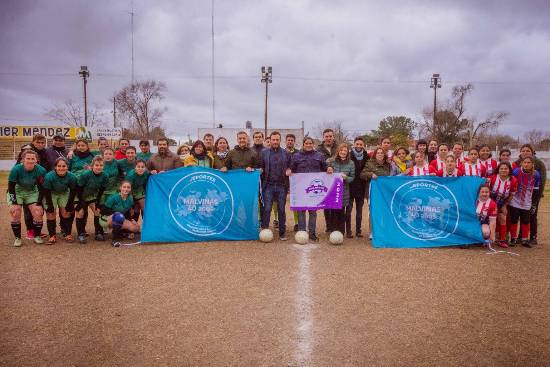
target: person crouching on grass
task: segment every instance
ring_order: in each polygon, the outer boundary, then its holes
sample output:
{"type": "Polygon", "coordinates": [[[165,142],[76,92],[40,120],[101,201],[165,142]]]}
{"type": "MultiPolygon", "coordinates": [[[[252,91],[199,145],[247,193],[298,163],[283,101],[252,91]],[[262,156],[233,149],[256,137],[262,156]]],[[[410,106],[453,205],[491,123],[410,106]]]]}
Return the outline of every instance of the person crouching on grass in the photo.
{"type": "Polygon", "coordinates": [[[56,233],[56,209],[59,211],[60,225],[64,238],[65,242],[73,242],[72,231],[72,222],[70,219],[74,204],[74,199],[76,195],[77,178],[74,174],[68,171],[68,161],[64,158],[57,158],[54,164],[54,170],[47,173],[43,184],[44,196],[44,206],[46,211],[47,227],[49,235],[49,239],[45,244],[52,245],[57,242],[56,233]]]}
{"type": "Polygon", "coordinates": [[[33,228],[34,242],[37,244],[44,244],[40,236],[43,224],[43,210],[42,206],[43,190],[42,185],[46,174],[46,170],[38,164],[38,154],[33,151],[29,150],[22,153],[22,162],[14,166],[11,170],[8,179],[8,186],[7,201],[9,206],[11,218],[11,226],[15,237],[14,246],[17,247],[21,246],[21,214],[23,205],[28,206],[33,219],[33,228]]]}
{"type": "Polygon", "coordinates": [[[491,198],[496,202],[498,210],[498,216],[497,221],[499,236],[499,247],[508,248],[508,244],[506,240],[507,227],[508,205],[512,199],[517,189],[517,182],[516,178],[512,176],[512,169],[509,162],[500,162],[495,170],[496,174],[492,175],[489,180],[489,186],[491,190],[491,198]]]}
{"type": "Polygon", "coordinates": [[[490,244],[495,241],[495,235],[497,215],[497,206],[495,202],[490,198],[490,189],[487,185],[482,185],[479,191],[478,199],[476,202],[476,213],[479,219],[481,227],[482,234],[485,241],[490,244]]]}
{"type": "Polygon", "coordinates": [[[132,190],[132,195],[134,203],[134,210],[133,219],[137,222],[139,218],[140,212],[143,219],[145,198],[146,187],[150,174],[146,167],[146,162],[143,160],[138,160],[135,169],[130,171],[125,179],[131,184],[132,190]]]}
{"type": "Polygon", "coordinates": [[[108,184],[108,180],[103,171],[104,162],[102,156],[95,156],[91,165],[91,169],[82,173],[78,180],[77,190],[78,202],[75,207],[76,219],[76,224],[79,243],[86,244],[86,233],[85,229],[86,223],[86,214],[89,207],[94,215],[95,240],[100,241],[104,241],[104,233],[102,228],[99,223],[99,205],[103,194],[108,184]]]}
{"type": "Polygon", "coordinates": [[[134,203],[132,195],[131,196],[132,188],[131,183],[127,181],[123,181],[120,186],[120,191],[110,197],[107,201],[101,208],[101,212],[100,223],[103,228],[112,228],[112,246],[118,247],[122,244],[118,241],[122,238],[122,232],[126,231],[130,232],[127,238],[134,239],[134,233],[139,232],[140,226],[132,219],[132,213],[131,213],[134,203]]]}

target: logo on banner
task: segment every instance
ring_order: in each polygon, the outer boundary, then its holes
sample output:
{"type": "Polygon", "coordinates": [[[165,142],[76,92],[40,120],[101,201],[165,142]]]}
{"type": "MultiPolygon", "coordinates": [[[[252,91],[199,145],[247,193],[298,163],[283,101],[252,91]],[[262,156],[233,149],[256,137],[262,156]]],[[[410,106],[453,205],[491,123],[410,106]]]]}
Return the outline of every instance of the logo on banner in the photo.
{"type": "Polygon", "coordinates": [[[324,196],[328,191],[328,187],[325,186],[323,181],[320,179],[315,179],[310,182],[310,184],[306,187],[305,192],[309,198],[316,198],[322,196],[324,196]]]}
{"type": "Polygon", "coordinates": [[[230,225],[233,217],[234,207],[234,201],[232,192],[225,180],[215,174],[208,172],[196,172],[185,176],[176,183],[169,194],[169,210],[173,219],[181,229],[191,234],[199,236],[209,236],[223,233],[230,225]]]}
{"type": "Polygon", "coordinates": [[[459,221],[459,216],[458,203],[454,194],[445,186],[430,180],[413,180],[405,183],[397,188],[393,195],[390,206],[393,217],[399,229],[407,236],[419,240],[434,240],[447,237],[454,233],[457,228],[459,221]]]}

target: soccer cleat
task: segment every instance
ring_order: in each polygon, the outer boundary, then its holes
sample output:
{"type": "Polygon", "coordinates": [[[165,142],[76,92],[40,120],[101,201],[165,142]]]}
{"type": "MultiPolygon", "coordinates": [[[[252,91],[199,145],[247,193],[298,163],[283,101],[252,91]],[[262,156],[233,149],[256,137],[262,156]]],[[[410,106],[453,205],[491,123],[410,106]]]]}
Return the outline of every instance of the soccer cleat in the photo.
{"type": "Polygon", "coordinates": [[[529,241],[531,245],[537,245],[538,243],[538,242],[536,237],[534,237],[529,240],[529,241]]]}
{"type": "Polygon", "coordinates": [[[113,247],[120,247],[121,245],[122,244],[118,241],[113,240],[111,244],[113,247]]]}
{"type": "Polygon", "coordinates": [[[298,232],[298,226],[299,225],[295,224],[293,230],[294,232],[298,232]]]}
{"type": "Polygon", "coordinates": [[[515,247],[518,243],[518,239],[516,238],[512,238],[510,241],[510,247],[515,247]]]}
{"type": "Polygon", "coordinates": [[[273,222],[273,226],[276,227],[278,227],[279,223],[279,221],[278,220],[274,220],[273,222]]]}
{"type": "Polygon", "coordinates": [[[87,242],[86,236],[82,234],[78,236],[78,240],[80,244],[86,244],[87,242]]]}
{"type": "Polygon", "coordinates": [[[502,248],[509,248],[508,243],[504,240],[502,240],[498,242],[498,246],[502,248]]]}
{"type": "Polygon", "coordinates": [[[27,230],[26,235],[26,239],[31,240],[33,240],[34,239],[34,235],[33,230],[27,230]]]}
{"type": "Polygon", "coordinates": [[[72,243],[74,240],[73,236],[71,234],[67,234],[69,235],[64,236],[64,241],[69,242],[67,243],[72,243]]]}
{"type": "Polygon", "coordinates": [[[279,237],[279,240],[282,241],[286,241],[289,239],[284,235],[283,235],[279,237]]]}
{"type": "Polygon", "coordinates": [[[314,242],[318,242],[319,240],[319,238],[314,234],[310,234],[309,237],[310,241],[314,242]]]}
{"type": "Polygon", "coordinates": [[[101,233],[96,233],[95,236],[95,240],[98,241],[105,241],[105,236],[101,233]]]}
{"type": "Polygon", "coordinates": [[[56,243],[56,237],[54,234],[52,237],[51,235],[46,243],[46,245],[54,245],[52,244],[56,243]]]}
{"type": "Polygon", "coordinates": [[[21,239],[19,238],[15,238],[15,240],[13,246],[16,247],[21,247],[22,243],[21,239]]]}
{"type": "Polygon", "coordinates": [[[528,248],[532,248],[532,246],[528,239],[522,239],[521,241],[521,245],[528,248]]]}
{"type": "Polygon", "coordinates": [[[37,237],[34,237],[34,243],[37,244],[44,244],[44,243],[43,239],[39,236],[35,236],[37,237]]]}

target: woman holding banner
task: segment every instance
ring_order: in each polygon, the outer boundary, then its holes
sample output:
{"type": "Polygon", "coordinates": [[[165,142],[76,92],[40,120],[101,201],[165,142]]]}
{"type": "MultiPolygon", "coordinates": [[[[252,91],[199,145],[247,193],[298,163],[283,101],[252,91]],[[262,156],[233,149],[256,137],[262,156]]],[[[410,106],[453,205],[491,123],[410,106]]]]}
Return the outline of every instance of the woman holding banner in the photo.
{"type": "MultiPolygon", "coordinates": [[[[367,182],[367,191],[370,190],[368,186],[371,180],[377,179],[377,177],[382,176],[390,176],[391,166],[386,153],[380,146],[379,148],[375,149],[372,156],[367,163],[364,168],[360,175],[361,179],[366,180],[367,182]]],[[[372,223],[369,211],[369,217],[370,229],[369,239],[372,239],[372,223]]]]}
{"type": "Polygon", "coordinates": [[[214,145],[213,156],[214,154],[213,168],[218,169],[225,167],[225,163],[227,156],[229,152],[229,143],[225,137],[220,137],[215,141],[214,145]]]}
{"type": "MultiPolygon", "coordinates": [[[[328,167],[324,154],[314,149],[314,140],[310,137],[305,137],[303,141],[303,149],[292,156],[290,167],[287,171],[288,177],[294,173],[326,172],[330,175],[333,171],[333,167],[328,167]]],[[[310,240],[315,242],[319,239],[316,234],[316,226],[317,210],[308,210],[309,218],[307,225],[310,240]]],[[[298,211],[298,231],[306,231],[306,210],[298,211]]]]}
{"type": "Polygon", "coordinates": [[[508,205],[512,199],[517,189],[517,182],[516,178],[512,176],[512,169],[510,163],[506,162],[502,162],[497,165],[496,174],[490,177],[489,186],[491,190],[491,198],[497,203],[498,213],[497,221],[499,236],[499,246],[505,248],[509,247],[506,241],[507,226],[508,205]]]}
{"type": "Polygon", "coordinates": [[[329,167],[332,167],[334,172],[341,174],[344,184],[344,189],[342,203],[342,209],[331,209],[330,217],[332,220],[331,229],[340,231],[343,235],[345,233],[347,238],[354,238],[351,232],[344,233],[346,229],[345,227],[346,221],[351,220],[351,216],[352,206],[349,204],[350,200],[350,193],[349,184],[354,180],[355,174],[355,165],[350,158],[350,151],[347,143],[343,143],[338,146],[336,155],[328,160],[329,167]]]}
{"type": "Polygon", "coordinates": [[[402,175],[408,175],[412,170],[413,163],[410,155],[408,149],[403,147],[399,147],[395,152],[393,156],[393,160],[391,163],[391,176],[402,175]]]}

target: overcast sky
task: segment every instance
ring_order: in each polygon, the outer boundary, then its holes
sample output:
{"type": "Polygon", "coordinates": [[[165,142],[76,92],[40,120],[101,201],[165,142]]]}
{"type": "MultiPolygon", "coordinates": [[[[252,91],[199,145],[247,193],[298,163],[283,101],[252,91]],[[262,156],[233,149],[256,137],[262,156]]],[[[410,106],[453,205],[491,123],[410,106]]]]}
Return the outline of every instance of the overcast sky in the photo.
{"type": "MultiPolygon", "coordinates": [[[[227,127],[241,127],[247,119],[258,127],[263,126],[264,88],[260,81],[260,66],[273,66],[273,82],[270,86],[269,126],[297,128],[304,119],[307,131],[316,132],[316,126],[325,121],[339,120],[354,134],[376,128],[379,120],[388,115],[405,115],[420,120],[422,110],[433,104],[433,90],[428,87],[433,72],[441,73],[443,86],[439,91],[442,100],[449,97],[452,86],[471,81],[476,86],[468,101],[468,115],[483,118],[493,111],[502,110],[511,113],[499,131],[517,136],[527,128],[549,129],[550,85],[550,1],[302,1],[294,0],[252,1],[225,1],[215,0],[215,22],[216,118],[227,127]]],[[[77,74],[81,64],[90,69],[89,100],[110,110],[109,98],[130,79],[131,63],[129,1],[43,0],[39,1],[1,0],[0,8],[0,123],[49,123],[43,113],[55,103],[70,99],[82,101],[82,83],[77,74]]],[[[206,0],[186,1],[155,1],[135,0],[134,4],[135,18],[135,79],[159,79],[167,84],[164,125],[173,136],[196,135],[197,127],[212,127],[211,50],[211,2],[206,0]]]]}

